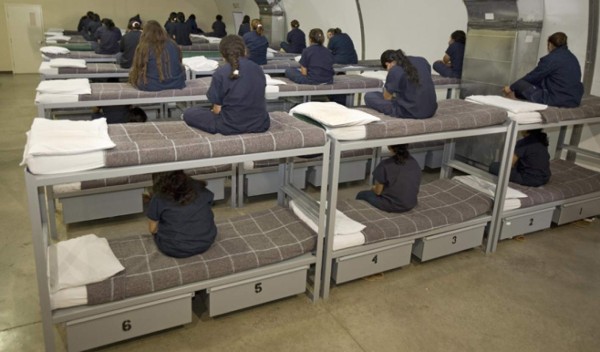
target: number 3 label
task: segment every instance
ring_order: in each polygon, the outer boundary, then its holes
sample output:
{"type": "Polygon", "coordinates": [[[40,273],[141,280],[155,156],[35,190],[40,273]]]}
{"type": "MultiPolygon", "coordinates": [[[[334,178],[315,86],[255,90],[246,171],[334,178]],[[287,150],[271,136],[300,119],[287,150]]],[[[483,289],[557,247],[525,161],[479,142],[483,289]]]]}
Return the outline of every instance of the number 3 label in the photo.
{"type": "Polygon", "coordinates": [[[453,236],[452,238],[452,242],[450,243],[455,244],[457,243],[457,236],[453,236]]]}

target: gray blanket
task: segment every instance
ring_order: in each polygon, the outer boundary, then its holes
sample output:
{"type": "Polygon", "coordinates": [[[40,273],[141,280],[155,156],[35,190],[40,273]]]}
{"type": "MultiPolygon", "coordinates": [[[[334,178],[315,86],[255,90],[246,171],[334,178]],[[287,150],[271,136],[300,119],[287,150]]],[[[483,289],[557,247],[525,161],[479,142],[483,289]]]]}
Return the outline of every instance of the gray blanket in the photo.
{"type": "Polygon", "coordinates": [[[372,243],[389,239],[411,236],[431,230],[450,225],[457,224],[490,212],[492,208],[492,201],[485,195],[458,182],[446,179],[440,179],[421,186],[418,198],[418,205],[409,212],[401,213],[389,213],[375,208],[365,201],[355,200],[347,200],[338,202],[337,208],[351,218],[363,224],[367,227],[362,231],[366,239],[366,243],[372,243]]]}
{"type": "Polygon", "coordinates": [[[363,107],[357,108],[379,117],[382,121],[366,124],[367,139],[374,139],[415,135],[429,133],[469,129],[485,127],[504,123],[507,119],[507,114],[505,110],[489,106],[467,102],[459,99],[449,99],[438,102],[438,108],[436,113],[433,117],[426,119],[419,119],[397,118],[385,115],[369,108],[363,107]]]}
{"type": "Polygon", "coordinates": [[[301,121],[283,112],[270,112],[271,124],[268,132],[226,136],[218,134],[214,135],[188,126],[183,121],[118,124],[109,124],[109,134],[116,146],[106,152],[106,167],[114,167],[199,159],[285,150],[322,146],[327,142],[324,130],[316,126],[301,121]]]}
{"type": "Polygon", "coordinates": [[[116,55],[112,54],[98,54],[93,51],[71,51],[66,54],[58,54],[44,53],[44,55],[50,58],[63,58],[84,59],[114,59],[116,62],[116,55]]]}
{"type": "Polygon", "coordinates": [[[528,198],[521,198],[521,208],[562,200],[600,191],[600,173],[578,166],[571,162],[563,160],[553,160],[550,165],[552,174],[549,182],[545,185],[538,187],[530,187],[519,185],[511,182],[509,186],[527,194],[528,198]]]}
{"type": "MultiPolygon", "coordinates": [[[[150,98],[181,97],[189,97],[189,101],[206,100],[206,96],[210,83],[210,78],[206,79],[186,80],[186,87],[179,89],[171,89],[159,91],[142,91],[135,88],[130,83],[90,83],[92,94],[79,95],[79,101],[95,101],[110,100],[127,99],[150,98]]],[[[118,101],[114,103],[118,106],[118,101]]]]}
{"type": "Polygon", "coordinates": [[[116,240],[109,241],[111,248],[126,270],[106,280],[86,286],[89,304],[97,304],[120,300],[178,286],[223,276],[283,261],[313,251],[316,243],[316,235],[288,209],[276,207],[270,209],[231,219],[217,223],[218,233],[215,243],[205,253],[182,259],[171,258],[159,252],[151,235],[138,235],[116,240]]]}
{"type": "Polygon", "coordinates": [[[59,74],[87,74],[110,73],[122,73],[129,72],[129,69],[121,68],[118,64],[112,63],[87,63],[85,68],[63,67],[59,68],[58,71],[59,74]]]}
{"type": "Polygon", "coordinates": [[[280,92],[311,91],[327,91],[343,89],[355,89],[355,90],[371,88],[383,88],[383,83],[381,80],[357,75],[338,75],[334,77],[334,83],[332,84],[309,85],[303,84],[297,84],[286,78],[280,77],[276,78],[287,83],[283,85],[278,85],[280,92]]]}
{"type": "Polygon", "coordinates": [[[554,123],[562,121],[566,121],[600,116],[600,97],[592,96],[586,96],[582,98],[580,106],[576,108],[567,108],[549,107],[545,110],[540,111],[542,118],[545,123],[554,123]]]}
{"type": "Polygon", "coordinates": [[[200,42],[196,42],[196,40],[192,40],[192,45],[184,46],[180,46],[181,50],[184,51],[219,51],[219,43],[210,43],[206,42],[202,43],[200,42]]]}

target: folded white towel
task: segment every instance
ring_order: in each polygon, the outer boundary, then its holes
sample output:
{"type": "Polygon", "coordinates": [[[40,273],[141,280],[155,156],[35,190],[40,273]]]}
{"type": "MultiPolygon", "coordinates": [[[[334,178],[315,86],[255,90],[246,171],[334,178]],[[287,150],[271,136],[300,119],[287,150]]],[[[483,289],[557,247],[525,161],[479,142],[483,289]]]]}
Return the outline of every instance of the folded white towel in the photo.
{"type": "Polygon", "coordinates": [[[381,120],[379,118],[360,110],[348,108],[339,104],[332,102],[307,102],[296,106],[290,110],[290,114],[296,113],[307,116],[320,123],[328,127],[342,127],[362,125],[381,120]]]}
{"type": "Polygon", "coordinates": [[[35,99],[35,103],[38,104],[61,103],[70,103],[79,101],[79,94],[63,94],[41,93],[37,93],[35,99]]]}
{"type": "Polygon", "coordinates": [[[54,39],[48,39],[44,42],[46,42],[46,44],[58,44],[58,41],[54,39]]]}
{"type": "MultiPolygon", "coordinates": [[[[453,177],[453,179],[482,192],[489,196],[494,197],[496,189],[496,184],[489,181],[483,179],[474,175],[466,175],[464,176],[457,176],[453,177]]],[[[506,195],[506,198],[527,198],[528,196],[522,192],[513,188],[508,187],[506,195]]]]}
{"type": "Polygon", "coordinates": [[[112,251],[106,239],[97,237],[96,235],[91,234],[64,241],[62,241],[48,247],[48,273],[51,291],[54,292],[67,288],[77,287],[104,280],[125,269],[123,267],[112,251]]]}
{"type": "Polygon", "coordinates": [[[45,35],[50,35],[58,33],[61,34],[65,33],[63,28],[48,28],[45,33],[45,35]]]}
{"type": "Polygon", "coordinates": [[[66,48],[57,46],[45,46],[40,48],[40,52],[42,53],[53,54],[66,54],[70,53],[70,50],[66,48]]]}
{"type": "Polygon", "coordinates": [[[185,66],[194,71],[212,71],[216,70],[219,66],[218,61],[208,59],[204,56],[199,56],[195,57],[185,58],[182,59],[184,66],[185,66]]]}
{"type": "Polygon", "coordinates": [[[36,91],[40,93],[51,94],[91,94],[91,87],[88,79],[84,78],[78,79],[50,80],[43,81],[38,84],[36,91]]]}
{"type": "Polygon", "coordinates": [[[28,134],[25,159],[29,156],[50,155],[62,155],[79,154],[94,151],[109,149],[115,147],[115,145],[108,135],[108,128],[105,117],[88,121],[52,120],[41,118],[35,118],[28,134]]]}
{"type": "Polygon", "coordinates": [[[194,34],[190,34],[190,37],[201,38],[205,39],[210,43],[219,43],[221,42],[221,38],[215,37],[209,37],[204,35],[194,34]]]}
{"type": "Polygon", "coordinates": [[[267,85],[272,85],[270,86],[277,85],[283,85],[288,84],[284,81],[272,78],[269,74],[265,74],[266,82],[267,85]]]}
{"type": "Polygon", "coordinates": [[[70,36],[66,36],[61,33],[55,33],[54,35],[50,35],[46,37],[46,42],[48,42],[48,40],[63,41],[67,41],[71,40],[71,38],[70,36]]]}
{"type": "Polygon", "coordinates": [[[279,91],[279,87],[276,85],[266,85],[265,88],[265,92],[266,94],[271,93],[278,93],[279,91]]]}
{"type": "Polygon", "coordinates": [[[42,61],[38,70],[39,73],[42,74],[58,74],[58,68],[54,68],[50,66],[50,62],[48,61],[42,61]]]}
{"type": "Polygon", "coordinates": [[[541,123],[542,121],[542,117],[540,113],[536,111],[534,112],[530,112],[514,113],[510,111],[508,111],[508,116],[511,120],[515,121],[520,124],[524,124],[541,123]]]}
{"type": "MultiPolygon", "coordinates": [[[[86,61],[83,59],[59,58],[54,58],[56,59],[51,59],[49,63],[50,67],[58,68],[63,67],[83,68],[87,68],[86,61]]],[[[89,85],[89,80],[88,83],[89,85]]]]}
{"type": "Polygon", "coordinates": [[[466,98],[465,100],[468,101],[498,107],[514,113],[530,112],[544,110],[547,108],[547,105],[512,99],[494,95],[473,95],[466,98]]]}

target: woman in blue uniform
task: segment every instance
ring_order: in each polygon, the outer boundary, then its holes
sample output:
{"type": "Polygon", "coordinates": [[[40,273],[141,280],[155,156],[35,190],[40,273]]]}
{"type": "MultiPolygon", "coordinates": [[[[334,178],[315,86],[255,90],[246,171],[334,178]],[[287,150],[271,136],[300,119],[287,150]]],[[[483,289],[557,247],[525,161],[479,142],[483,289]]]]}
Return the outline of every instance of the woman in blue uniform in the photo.
{"type": "Polygon", "coordinates": [[[382,93],[378,92],[365,93],[365,105],[389,116],[407,118],[422,119],[432,117],[437,109],[436,93],[431,76],[431,69],[429,64],[423,57],[406,56],[402,50],[386,50],[381,56],[381,64],[387,71],[386,82],[382,93]]]}
{"type": "Polygon", "coordinates": [[[285,76],[296,83],[303,84],[329,84],[333,83],[333,77],[335,73],[333,68],[334,58],[331,52],[323,46],[324,39],[324,35],[321,29],[316,28],[309,31],[309,41],[310,45],[303,51],[299,62],[301,66],[300,69],[294,68],[288,68],[285,72],[285,76]]]}
{"type": "Polygon", "coordinates": [[[576,107],[580,105],[584,90],[581,81],[581,69],[578,60],[569,50],[567,46],[567,37],[565,33],[558,32],[553,34],[548,38],[547,47],[549,53],[545,56],[541,58],[536,68],[525,76],[509,86],[504,87],[504,92],[506,96],[557,107],[576,107]]]}
{"type": "Polygon", "coordinates": [[[119,42],[122,36],[119,28],[115,26],[114,22],[108,18],[104,18],[102,21],[102,26],[96,30],[95,35],[97,42],[93,44],[94,49],[97,54],[117,54],[120,50],[120,46],[119,42]]]}
{"type": "Polygon", "coordinates": [[[127,33],[121,38],[120,45],[120,49],[121,55],[117,57],[117,61],[122,68],[131,68],[136,49],[139,43],[142,32],[141,31],[141,23],[137,21],[133,21],[129,23],[129,27],[127,33]]]}
{"type": "Polygon", "coordinates": [[[224,22],[222,22],[222,17],[220,14],[216,15],[216,20],[212,25],[212,32],[206,34],[207,36],[214,37],[222,38],[226,36],[227,34],[226,30],[226,26],[224,22]]]}
{"type": "Polygon", "coordinates": [[[250,17],[247,15],[246,14],[243,18],[243,20],[239,27],[238,34],[238,35],[242,37],[247,33],[251,31],[250,24],[250,17]]]}
{"type": "Polygon", "coordinates": [[[248,58],[252,61],[259,65],[263,65],[267,63],[267,58],[266,56],[269,43],[265,36],[263,35],[264,31],[263,25],[261,23],[259,19],[253,19],[251,22],[252,31],[244,34],[243,39],[246,46],[248,50],[248,58]]]}
{"type": "Polygon", "coordinates": [[[214,220],[214,215],[211,208],[214,197],[213,193],[207,189],[205,181],[197,181],[186,175],[182,170],[153,174],[153,195],[148,206],[147,215],[149,219],[149,232],[154,235],[155,243],[160,251],[165,255],[178,258],[183,258],[203,253],[213,244],[217,234],[217,230],[214,220]]]}
{"type": "Polygon", "coordinates": [[[129,83],[138,89],[146,91],[157,91],[169,89],[180,89],[185,87],[185,71],[182,64],[182,59],[181,50],[173,40],[169,38],[166,32],[157,21],[151,20],[146,23],[134,56],[133,64],[129,76],[129,83]]]}
{"type": "Polygon", "coordinates": [[[191,33],[196,34],[200,34],[204,33],[203,30],[198,27],[195,14],[190,14],[190,15],[186,21],[186,23],[189,27],[191,31],[191,33]]]}
{"type": "Polygon", "coordinates": [[[348,34],[342,32],[341,28],[331,28],[326,32],[329,39],[327,48],[333,53],[335,60],[334,62],[337,64],[358,64],[358,57],[352,40],[348,34]]]}
{"type": "Polygon", "coordinates": [[[225,135],[266,132],[270,126],[270,119],[267,112],[265,95],[266,79],[261,67],[245,57],[246,48],[241,37],[234,35],[224,37],[219,46],[220,52],[227,63],[218,68],[213,75],[210,87],[206,95],[213,106],[211,110],[198,106],[193,107],[184,111],[183,118],[188,125],[214,134],[219,133],[225,135]]]}
{"type": "Polygon", "coordinates": [[[177,15],[177,20],[173,26],[173,30],[172,35],[173,38],[177,44],[183,46],[187,46],[192,45],[190,34],[192,33],[191,28],[187,22],[185,21],[185,17],[184,13],[180,12],[177,15]]]}
{"type": "Polygon", "coordinates": [[[389,146],[388,148],[394,155],[391,157],[381,161],[374,170],[373,175],[375,183],[371,190],[366,191],[362,191],[357,194],[356,199],[364,200],[380,210],[397,213],[409,211],[417,205],[417,196],[419,191],[421,179],[421,170],[419,165],[415,159],[409,153],[407,144],[389,146]]]}
{"type": "Polygon", "coordinates": [[[304,32],[299,28],[299,22],[296,20],[292,20],[290,24],[292,28],[290,32],[289,31],[287,35],[286,42],[281,42],[280,46],[285,52],[290,53],[296,53],[301,54],[306,47],[306,36],[304,32]]]}
{"type": "MultiPolygon", "coordinates": [[[[548,148],[549,142],[546,134],[540,129],[528,130],[523,131],[524,138],[520,139],[516,144],[513,156],[509,181],[522,185],[536,187],[544,185],[549,181],[551,176],[550,163],[550,156],[548,152],[548,148]]],[[[489,172],[498,176],[500,166],[498,162],[495,162],[490,165],[489,172]]]]}
{"type": "Polygon", "coordinates": [[[449,45],[442,60],[435,61],[432,68],[443,77],[461,78],[465,47],[466,40],[466,36],[465,32],[461,30],[457,30],[452,33],[448,43],[449,45]]]}

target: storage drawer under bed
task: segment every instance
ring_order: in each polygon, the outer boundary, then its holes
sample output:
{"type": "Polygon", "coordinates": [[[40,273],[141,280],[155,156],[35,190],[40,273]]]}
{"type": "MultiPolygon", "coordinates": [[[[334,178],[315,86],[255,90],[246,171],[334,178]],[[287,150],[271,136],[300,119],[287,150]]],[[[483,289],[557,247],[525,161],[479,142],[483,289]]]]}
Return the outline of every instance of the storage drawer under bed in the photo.
{"type": "Polygon", "coordinates": [[[410,258],[411,248],[414,241],[405,242],[360,253],[352,254],[334,259],[332,273],[332,277],[335,282],[339,284],[367,276],[404,266],[410,264],[410,258]]]}
{"type": "Polygon", "coordinates": [[[555,209],[551,220],[558,225],[560,225],[582,219],[600,214],[600,197],[592,199],[564,204],[555,209]]]}
{"type": "MultiPolygon", "coordinates": [[[[339,178],[339,183],[363,180],[366,178],[367,166],[368,159],[362,159],[364,160],[343,161],[340,163],[339,178]]],[[[321,187],[322,169],[322,165],[317,165],[309,167],[307,175],[307,182],[316,187],[321,187]]]]}
{"type": "Polygon", "coordinates": [[[213,317],[219,315],[242,309],[305,292],[309,265],[304,266],[284,271],[221,286],[213,287],[207,289],[207,304],[209,316],[213,317]]]}
{"type": "MultiPolygon", "coordinates": [[[[254,173],[249,173],[244,175],[244,188],[246,196],[253,196],[267,194],[277,193],[280,185],[280,180],[279,173],[276,169],[275,171],[269,171],[254,173]]],[[[306,175],[307,167],[300,167],[298,168],[294,168],[291,179],[291,183],[295,186],[300,189],[306,188],[306,175]]]]}
{"type": "Polygon", "coordinates": [[[526,214],[509,217],[502,219],[500,236],[500,240],[511,238],[515,236],[521,235],[545,229],[550,227],[553,213],[555,208],[551,208],[545,209],[526,214]]]}
{"type": "Polygon", "coordinates": [[[69,351],[79,351],[105,345],[162,330],[192,322],[192,310],[191,303],[192,293],[186,294],[126,308],[85,318],[70,321],[66,323],[67,341],[69,351]]]}
{"type": "Polygon", "coordinates": [[[485,223],[477,226],[426,237],[417,240],[411,252],[422,261],[426,261],[462,251],[468,249],[476,247],[482,244],[484,232],[485,223]]]}

